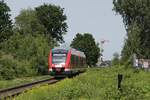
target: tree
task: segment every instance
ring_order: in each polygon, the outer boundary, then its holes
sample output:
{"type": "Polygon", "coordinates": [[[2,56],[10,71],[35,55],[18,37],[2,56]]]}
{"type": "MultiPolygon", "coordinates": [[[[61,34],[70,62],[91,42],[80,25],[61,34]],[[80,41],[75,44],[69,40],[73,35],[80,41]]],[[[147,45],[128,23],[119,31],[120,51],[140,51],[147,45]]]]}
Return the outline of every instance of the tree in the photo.
{"type": "Polygon", "coordinates": [[[22,77],[29,76],[33,75],[34,69],[33,71],[30,67],[29,69],[30,65],[29,62],[24,61],[26,60],[21,60],[21,61],[16,59],[10,54],[7,53],[7,54],[3,52],[1,52],[2,54],[0,56],[0,80],[3,79],[3,80],[6,79],[6,80],[8,79],[12,79],[18,77],[22,77]]]}
{"type": "Polygon", "coordinates": [[[87,62],[88,65],[91,66],[93,65],[94,66],[97,62],[100,55],[100,47],[99,49],[98,44],[96,44],[95,40],[91,34],[87,33],[83,34],[83,35],[79,33],[77,34],[76,35],[76,36],[73,40],[70,46],[85,53],[87,62]]]}
{"type": "Polygon", "coordinates": [[[127,30],[129,30],[127,36],[128,34],[128,37],[125,41],[125,42],[122,52],[121,57],[122,55],[122,61],[126,61],[127,59],[132,58],[132,57],[134,53],[140,57],[141,55],[141,49],[143,48],[140,48],[141,41],[140,40],[141,36],[140,38],[140,31],[141,31],[139,27],[138,27],[136,23],[132,24],[134,25],[130,25],[129,29],[127,30]]]}
{"type": "Polygon", "coordinates": [[[122,57],[126,59],[127,60],[135,53],[136,53],[138,58],[142,58],[149,59],[150,57],[150,23],[150,1],[148,0],[113,0],[114,8],[114,10],[118,13],[123,17],[123,21],[125,25],[125,27],[127,31],[127,37],[125,41],[125,44],[122,51],[122,57]]]}
{"type": "Polygon", "coordinates": [[[24,35],[28,35],[29,34],[33,36],[36,36],[38,34],[46,34],[46,30],[44,26],[44,25],[41,24],[37,17],[36,11],[32,9],[28,8],[30,9],[23,9],[20,13],[15,19],[15,26],[20,33],[24,35]]]}
{"type": "Polygon", "coordinates": [[[46,27],[46,36],[52,36],[53,39],[56,39],[54,40],[62,43],[63,41],[64,43],[63,36],[67,31],[67,27],[68,27],[66,22],[65,22],[67,18],[66,15],[63,14],[64,10],[64,9],[58,6],[53,5],[49,4],[49,5],[47,4],[45,4],[36,8],[37,16],[41,24],[44,25],[45,29],[46,27]]]}
{"type": "Polygon", "coordinates": [[[119,60],[119,54],[116,52],[113,54],[112,65],[116,65],[120,63],[119,60]]]}
{"type": "Polygon", "coordinates": [[[11,21],[9,11],[10,13],[10,8],[8,7],[6,3],[4,3],[4,0],[1,0],[0,3],[0,42],[2,42],[8,39],[12,34],[12,22],[11,21]]]}
{"type": "MultiPolygon", "coordinates": [[[[11,65],[9,66],[15,66],[16,63],[16,67],[20,65],[24,66],[29,70],[26,74],[30,76],[31,75],[43,74],[47,74],[46,71],[48,71],[47,68],[47,62],[48,54],[50,49],[53,48],[53,43],[51,43],[51,46],[49,46],[46,38],[42,35],[38,35],[35,37],[31,35],[29,35],[25,36],[19,33],[15,33],[14,35],[10,37],[7,41],[3,42],[3,43],[1,46],[4,47],[0,50],[6,53],[4,54],[11,54],[13,58],[10,60],[14,59],[15,62],[9,64],[13,64],[11,65]],[[16,62],[20,62],[19,64],[16,62]]],[[[6,61],[6,63],[4,63],[4,66],[8,66],[6,61]]],[[[22,69],[24,69],[23,67],[22,69]]]]}

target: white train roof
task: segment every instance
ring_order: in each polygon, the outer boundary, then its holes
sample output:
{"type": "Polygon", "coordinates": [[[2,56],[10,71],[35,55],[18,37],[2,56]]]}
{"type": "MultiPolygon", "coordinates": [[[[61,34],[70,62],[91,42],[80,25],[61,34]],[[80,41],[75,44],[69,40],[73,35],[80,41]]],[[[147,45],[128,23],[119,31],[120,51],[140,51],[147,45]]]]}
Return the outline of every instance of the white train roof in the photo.
{"type": "Polygon", "coordinates": [[[67,53],[70,49],[71,50],[71,54],[83,57],[86,57],[84,53],[85,52],[82,52],[73,48],[69,47],[56,47],[52,49],[52,51],[61,50],[66,50],[67,53]]]}
{"type": "Polygon", "coordinates": [[[86,57],[85,56],[84,52],[79,51],[73,48],[71,48],[71,54],[76,55],[78,55],[82,57],[86,57]]]}

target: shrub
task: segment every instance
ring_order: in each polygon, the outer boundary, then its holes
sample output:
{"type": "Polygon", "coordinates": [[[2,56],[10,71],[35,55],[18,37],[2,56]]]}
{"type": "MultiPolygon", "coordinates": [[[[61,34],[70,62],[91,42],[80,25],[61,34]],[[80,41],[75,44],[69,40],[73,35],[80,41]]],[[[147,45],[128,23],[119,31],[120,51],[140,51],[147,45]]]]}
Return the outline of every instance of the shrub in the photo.
{"type": "Polygon", "coordinates": [[[9,40],[2,43],[1,42],[0,48],[2,48],[1,50],[0,67],[1,73],[0,75],[5,79],[11,79],[16,77],[27,76],[35,75],[40,74],[46,74],[47,72],[47,62],[49,50],[52,46],[53,47],[52,43],[51,42],[51,47],[49,45],[46,38],[45,37],[41,35],[36,35],[38,36],[34,37],[30,35],[25,36],[18,33],[14,34],[9,40]]]}

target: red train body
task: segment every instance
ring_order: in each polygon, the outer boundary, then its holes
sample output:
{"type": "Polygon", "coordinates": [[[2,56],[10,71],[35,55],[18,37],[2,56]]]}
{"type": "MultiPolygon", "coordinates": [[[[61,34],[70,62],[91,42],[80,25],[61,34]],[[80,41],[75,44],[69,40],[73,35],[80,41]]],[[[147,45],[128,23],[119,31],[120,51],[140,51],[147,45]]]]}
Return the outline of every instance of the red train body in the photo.
{"type": "Polygon", "coordinates": [[[86,69],[86,58],[83,52],[79,51],[76,50],[72,48],[68,49],[65,49],[58,48],[50,50],[49,58],[48,63],[49,70],[52,76],[53,75],[70,75],[78,72],[83,71],[86,69]]]}

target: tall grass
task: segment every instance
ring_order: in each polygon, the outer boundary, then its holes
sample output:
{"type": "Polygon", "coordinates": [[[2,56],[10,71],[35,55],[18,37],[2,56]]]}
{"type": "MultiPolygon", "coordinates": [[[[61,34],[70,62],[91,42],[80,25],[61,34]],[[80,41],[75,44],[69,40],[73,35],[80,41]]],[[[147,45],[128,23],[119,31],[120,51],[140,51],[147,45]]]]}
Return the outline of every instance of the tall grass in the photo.
{"type": "Polygon", "coordinates": [[[138,71],[134,69],[115,66],[114,67],[110,68],[89,69],[87,72],[80,75],[72,79],[66,79],[53,85],[48,85],[40,87],[35,88],[31,90],[16,97],[16,100],[121,100],[149,100],[150,96],[150,72],[140,71],[138,71]],[[119,91],[117,87],[117,77],[118,73],[123,74],[122,89],[122,91],[119,91]]]}

